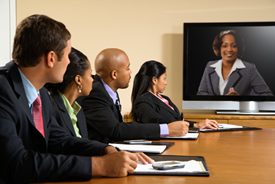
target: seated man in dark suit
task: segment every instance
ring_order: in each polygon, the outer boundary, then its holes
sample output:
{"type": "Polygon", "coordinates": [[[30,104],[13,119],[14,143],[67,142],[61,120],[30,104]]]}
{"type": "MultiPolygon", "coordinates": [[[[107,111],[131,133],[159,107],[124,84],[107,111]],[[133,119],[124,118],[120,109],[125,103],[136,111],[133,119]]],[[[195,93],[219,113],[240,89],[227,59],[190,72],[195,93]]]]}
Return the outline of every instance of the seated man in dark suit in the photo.
{"type": "Polygon", "coordinates": [[[83,97],[79,97],[77,101],[82,107],[85,114],[88,130],[88,135],[89,139],[96,140],[106,143],[122,140],[131,139],[137,139],[141,138],[148,139],[160,139],[161,136],[182,136],[187,133],[189,124],[183,121],[176,121],[169,124],[156,124],[152,122],[152,124],[143,124],[136,122],[125,123],[122,118],[118,94],[117,91],[120,88],[127,88],[129,84],[131,75],[130,64],[128,57],[124,51],[114,48],[106,49],[99,53],[95,60],[95,66],[96,74],[94,77],[93,88],[89,96],[83,97]]]}
{"type": "MultiPolygon", "coordinates": [[[[92,176],[121,177],[133,172],[139,159],[145,161],[135,154],[127,152],[118,152],[114,147],[95,141],[73,137],[68,135],[62,127],[61,128],[52,116],[51,102],[48,93],[44,87],[45,83],[61,83],[69,61],[68,56],[71,50],[70,33],[63,24],[43,15],[33,15],[23,20],[18,26],[15,35],[12,55],[14,60],[8,63],[4,67],[0,68],[0,177],[0,183],[22,183],[43,182],[71,180],[90,180],[92,176]]],[[[145,160],[150,162],[150,160],[145,156],[145,160]]]]}

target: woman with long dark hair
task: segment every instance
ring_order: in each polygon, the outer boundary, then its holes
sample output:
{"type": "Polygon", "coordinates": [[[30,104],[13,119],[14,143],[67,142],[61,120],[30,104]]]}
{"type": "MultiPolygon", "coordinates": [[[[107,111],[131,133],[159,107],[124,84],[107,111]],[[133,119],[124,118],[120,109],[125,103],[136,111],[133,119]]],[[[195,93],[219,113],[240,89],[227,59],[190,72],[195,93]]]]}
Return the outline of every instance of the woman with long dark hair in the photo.
{"type": "MultiPolygon", "coordinates": [[[[170,98],[164,95],[161,95],[164,91],[167,84],[166,77],[166,67],[162,63],[152,60],[144,63],[141,67],[139,71],[134,78],[134,82],[132,94],[132,109],[130,114],[134,120],[143,123],[150,123],[167,124],[176,121],[183,120],[177,107],[173,103],[170,98]]],[[[218,123],[214,120],[210,120],[206,119],[205,121],[199,122],[185,121],[189,123],[189,127],[202,128],[207,128],[218,129],[219,127],[218,123]]]]}

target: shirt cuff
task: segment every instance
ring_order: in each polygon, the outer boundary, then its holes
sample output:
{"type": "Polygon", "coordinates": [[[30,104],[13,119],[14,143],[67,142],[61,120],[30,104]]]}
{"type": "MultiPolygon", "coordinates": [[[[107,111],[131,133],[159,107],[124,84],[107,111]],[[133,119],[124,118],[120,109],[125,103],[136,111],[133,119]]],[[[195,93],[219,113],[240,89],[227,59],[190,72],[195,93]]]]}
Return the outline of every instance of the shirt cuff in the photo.
{"type": "Polygon", "coordinates": [[[169,135],[169,131],[168,126],[167,124],[159,124],[160,128],[160,137],[165,137],[169,135]]]}

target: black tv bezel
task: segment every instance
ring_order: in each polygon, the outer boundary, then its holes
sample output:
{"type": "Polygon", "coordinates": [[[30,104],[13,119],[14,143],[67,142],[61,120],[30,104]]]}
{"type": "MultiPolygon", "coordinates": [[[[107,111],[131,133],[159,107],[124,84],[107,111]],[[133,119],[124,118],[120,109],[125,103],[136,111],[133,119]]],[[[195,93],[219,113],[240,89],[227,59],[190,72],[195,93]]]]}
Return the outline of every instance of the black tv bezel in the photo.
{"type": "Polygon", "coordinates": [[[197,95],[191,95],[187,93],[188,89],[188,81],[189,83],[188,76],[188,52],[187,44],[188,36],[188,28],[193,27],[200,27],[204,26],[211,27],[216,27],[247,26],[275,26],[275,22],[271,21],[266,21],[268,22],[184,22],[183,25],[183,78],[183,100],[194,101],[275,101],[275,96],[221,96],[197,95]]]}

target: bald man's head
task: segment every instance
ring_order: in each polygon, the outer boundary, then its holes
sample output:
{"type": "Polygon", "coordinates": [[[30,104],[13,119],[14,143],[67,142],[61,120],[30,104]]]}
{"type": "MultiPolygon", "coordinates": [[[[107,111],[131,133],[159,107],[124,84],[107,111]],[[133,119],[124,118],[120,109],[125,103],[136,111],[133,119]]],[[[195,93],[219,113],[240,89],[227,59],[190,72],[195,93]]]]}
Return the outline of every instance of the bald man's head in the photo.
{"type": "Polygon", "coordinates": [[[123,51],[119,49],[115,48],[109,48],[100,52],[97,56],[95,60],[95,70],[97,75],[107,84],[115,90],[118,88],[124,88],[128,87],[131,76],[131,71],[129,67],[130,63],[127,54],[123,51]]]}
{"type": "Polygon", "coordinates": [[[123,51],[119,49],[113,48],[109,48],[101,51],[97,56],[95,60],[95,70],[97,74],[98,75],[102,78],[104,78],[108,76],[113,70],[118,70],[121,64],[126,60],[130,61],[129,60],[127,54],[123,51]]]}

